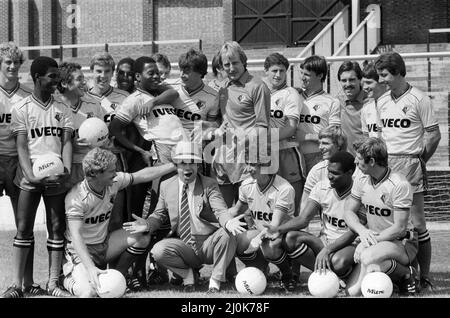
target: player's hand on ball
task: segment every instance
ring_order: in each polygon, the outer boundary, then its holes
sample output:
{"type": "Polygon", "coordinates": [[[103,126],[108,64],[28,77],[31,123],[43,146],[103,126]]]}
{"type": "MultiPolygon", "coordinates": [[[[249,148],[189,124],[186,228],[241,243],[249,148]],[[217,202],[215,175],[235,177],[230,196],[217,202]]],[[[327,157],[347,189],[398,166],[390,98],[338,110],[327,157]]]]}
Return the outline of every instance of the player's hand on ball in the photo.
{"type": "Polygon", "coordinates": [[[123,229],[132,234],[142,233],[148,231],[148,224],[146,220],[132,213],[132,217],[136,220],[131,222],[127,222],[123,224],[123,229]]]}
{"type": "Polygon", "coordinates": [[[320,273],[324,272],[328,269],[331,269],[330,260],[330,252],[328,248],[324,247],[318,254],[315,262],[314,269],[315,271],[319,271],[320,273]]]}
{"type": "Polygon", "coordinates": [[[97,292],[100,288],[100,284],[98,276],[101,274],[106,273],[106,270],[102,270],[98,268],[95,266],[94,266],[86,271],[88,271],[89,282],[94,288],[97,292]]]}
{"type": "Polygon", "coordinates": [[[226,229],[234,235],[236,235],[242,233],[246,231],[245,226],[247,225],[246,222],[242,221],[245,215],[243,214],[240,215],[230,220],[225,224],[226,229]]]}

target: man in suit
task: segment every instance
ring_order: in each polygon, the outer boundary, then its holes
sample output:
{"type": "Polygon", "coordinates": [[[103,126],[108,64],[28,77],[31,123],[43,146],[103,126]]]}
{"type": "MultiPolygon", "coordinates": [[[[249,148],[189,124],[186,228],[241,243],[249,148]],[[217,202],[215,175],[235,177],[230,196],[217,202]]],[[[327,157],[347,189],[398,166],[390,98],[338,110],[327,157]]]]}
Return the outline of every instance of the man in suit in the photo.
{"type": "Polygon", "coordinates": [[[198,173],[198,166],[202,161],[201,149],[197,144],[188,142],[181,142],[176,145],[172,159],[177,167],[177,175],[162,182],[160,188],[160,194],[155,211],[147,218],[148,230],[152,233],[169,219],[171,226],[171,230],[168,237],[155,244],[151,251],[154,258],[159,265],[170,270],[183,278],[184,291],[195,291],[195,285],[194,272],[201,268],[203,264],[213,264],[212,274],[210,278],[208,293],[219,293],[221,283],[226,281],[225,275],[227,267],[235,255],[237,244],[235,235],[243,232],[245,224],[241,216],[234,218],[229,214],[226,204],[215,180],[198,173]]]}

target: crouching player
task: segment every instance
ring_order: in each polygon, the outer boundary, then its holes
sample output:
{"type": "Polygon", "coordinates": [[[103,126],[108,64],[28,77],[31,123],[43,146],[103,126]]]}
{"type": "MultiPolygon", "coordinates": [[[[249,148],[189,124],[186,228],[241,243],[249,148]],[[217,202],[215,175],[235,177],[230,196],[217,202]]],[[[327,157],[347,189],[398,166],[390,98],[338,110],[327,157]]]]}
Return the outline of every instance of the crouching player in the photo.
{"type": "Polygon", "coordinates": [[[356,246],[355,242],[356,234],[349,229],[344,220],[344,212],[348,204],[353,183],[352,176],[355,170],[354,156],[345,151],[338,151],[329,158],[327,167],[328,179],[323,179],[316,184],[311,191],[305,206],[300,215],[277,227],[267,226],[266,236],[273,239],[278,237],[282,234],[287,233],[284,238],[285,249],[293,262],[299,263],[311,270],[332,270],[339,277],[344,280],[348,278],[353,269],[354,262],[353,257],[356,246]],[[321,227],[319,236],[299,230],[306,228],[315,215],[321,215],[321,227]]]}
{"type": "Polygon", "coordinates": [[[242,262],[247,266],[253,266],[258,268],[267,274],[268,262],[275,264],[280,270],[282,275],[280,284],[285,291],[290,292],[295,290],[296,284],[293,278],[289,259],[286,254],[281,245],[282,241],[281,238],[276,240],[262,239],[264,235],[265,230],[264,226],[269,224],[275,227],[290,219],[294,215],[295,199],[295,191],[288,181],[275,174],[266,174],[261,171],[264,166],[261,162],[248,164],[246,171],[252,176],[245,179],[239,189],[239,199],[235,205],[229,209],[230,213],[234,216],[242,214],[249,209],[254,223],[248,230],[238,235],[237,238],[238,245],[237,250],[237,255],[242,262]]]}
{"type": "Polygon", "coordinates": [[[362,280],[367,272],[376,271],[385,272],[399,288],[400,294],[413,295],[417,292],[415,268],[410,265],[416,256],[418,248],[418,236],[413,226],[410,212],[413,195],[411,186],[404,176],[393,172],[388,166],[388,156],[385,142],[378,138],[372,137],[366,139],[362,142],[354,145],[357,154],[356,161],[359,168],[364,175],[356,180],[352,190],[351,199],[345,213],[345,219],[349,227],[359,235],[361,242],[356,248],[354,258],[358,265],[352,274],[352,282],[348,284],[348,292],[350,296],[360,295],[362,280]],[[362,204],[365,208],[367,219],[366,227],[361,223],[356,214],[362,204]]]}
{"type": "Polygon", "coordinates": [[[65,248],[65,256],[67,261],[63,267],[65,288],[75,296],[84,297],[94,297],[99,287],[98,275],[102,273],[111,260],[118,258],[115,268],[125,275],[129,267],[137,257],[145,252],[151,236],[146,232],[147,222],[143,219],[133,214],[135,220],[130,233],[121,228],[108,233],[108,227],[114,202],[117,192],[130,185],[148,182],[175,170],[175,166],[171,162],[157,167],[148,167],[133,173],[116,172],[116,157],[111,151],[99,148],[94,148],[87,153],[82,162],[85,178],[71,189],[65,200],[67,227],[65,235],[67,240],[65,248]]]}

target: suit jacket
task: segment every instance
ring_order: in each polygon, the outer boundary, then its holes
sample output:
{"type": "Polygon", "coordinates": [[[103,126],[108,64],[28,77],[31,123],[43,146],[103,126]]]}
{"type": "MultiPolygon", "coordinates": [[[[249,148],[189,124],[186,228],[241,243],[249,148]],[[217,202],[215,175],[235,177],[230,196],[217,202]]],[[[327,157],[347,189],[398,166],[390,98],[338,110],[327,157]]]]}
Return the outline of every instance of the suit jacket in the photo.
{"type": "MultiPolygon", "coordinates": [[[[225,227],[226,222],[232,218],[228,211],[227,206],[220,191],[216,180],[202,175],[198,173],[195,183],[193,194],[195,214],[200,219],[200,224],[196,224],[196,233],[191,226],[191,234],[196,241],[203,241],[210,235],[217,230],[219,225],[225,227]]],[[[160,186],[160,193],[157,205],[154,212],[149,216],[148,221],[152,232],[156,230],[162,225],[170,221],[171,229],[171,234],[177,233],[179,218],[179,183],[178,174],[173,177],[162,182],[160,186]]]]}

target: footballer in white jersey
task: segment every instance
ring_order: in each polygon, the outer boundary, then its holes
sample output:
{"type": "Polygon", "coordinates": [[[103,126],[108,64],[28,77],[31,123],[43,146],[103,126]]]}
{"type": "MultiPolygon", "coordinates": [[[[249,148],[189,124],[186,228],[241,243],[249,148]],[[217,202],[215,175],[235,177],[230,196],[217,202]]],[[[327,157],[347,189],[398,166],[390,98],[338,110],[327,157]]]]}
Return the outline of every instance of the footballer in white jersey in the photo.
{"type": "MultiPolygon", "coordinates": [[[[112,185],[105,188],[102,193],[97,193],[90,187],[88,181],[84,180],[72,188],[67,194],[65,199],[66,217],[68,220],[73,219],[79,219],[83,221],[83,225],[81,234],[83,239],[86,244],[96,244],[104,242],[108,234],[108,225],[117,192],[125,188],[133,183],[133,178],[131,174],[121,172],[117,172],[112,185]]],[[[67,241],[73,241],[70,232],[67,228],[65,234],[67,241]]]]}
{"type": "Polygon", "coordinates": [[[97,100],[101,105],[104,109],[106,113],[103,118],[105,122],[108,126],[115,116],[115,112],[118,107],[129,94],[129,93],[120,89],[111,86],[105,93],[100,96],[96,94],[90,89],[87,93],[87,95],[97,100]]]}
{"type": "Polygon", "coordinates": [[[168,104],[158,105],[154,106],[150,113],[146,115],[140,115],[140,106],[155,98],[149,93],[137,87],[137,90],[129,96],[117,110],[116,115],[117,119],[124,124],[134,123],[141,135],[147,140],[152,140],[164,144],[173,145],[187,137],[180,120],[176,115],[176,112],[173,106],[168,104]]]}
{"type": "Polygon", "coordinates": [[[305,153],[318,152],[318,148],[317,147],[308,146],[308,141],[317,141],[320,130],[330,125],[340,125],[340,105],[339,100],[333,97],[321,89],[320,91],[308,96],[303,91],[302,95],[304,100],[304,105],[300,112],[300,118],[297,133],[297,138],[305,153]]]}
{"type": "Polygon", "coordinates": [[[260,189],[256,180],[252,178],[248,178],[242,182],[242,184],[239,189],[239,201],[247,204],[257,228],[262,230],[264,224],[270,224],[275,210],[276,209],[284,213],[282,220],[290,219],[294,213],[294,191],[291,185],[283,178],[277,175],[272,175],[270,180],[264,189],[260,189]]]}
{"type": "Polygon", "coordinates": [[[11,113],[13,105],[32,94],[32,90],[24,86],[19,83],[18,82],[16,86],[12,91],[7,91],[2,87],[0,85],[0,156],[17,156],[17,150],[15,141],[14,137],[12,133],[11,121],[12,117],[11,113]]]}
{"type": "Polygon", "coordinates": [[[72,113],[69,106],[53,97],[45,104],[38,100],[31,94],[13,106],[12,113],[12,130],[14,135],[23,134],[27,135],[30,159],[33,161],[40,155],[52,153],[61,158],[62,141],[64,132],[72,133],[74,128],[72,113]]]}
{"type": "MultiPolygon", "coordinates": [[[[409,212],[412,202],[412,190],[410,185],[403,175],[391,171],[388,167],[385,174],[376,184],[371,177],[366,175],[356,180],[352,192],[352,196],[357,200],[361,201],[366,211],[367,221],[368,228],[378,233],[394,224],[394,213],[396,209],[404,210],[409,212]]],[[[412,230],[413,227],[410,215],[408,218],[407,230],[412,230]]]]}
{"type": "Polygon", "coordinates": [[[439,128],[437,120],[435,116],[430,98],[424,93],[410,85],[408,90],[402,96],[395,98],[389,90],[378,99],[378,106],[380,118],[382,125],[382,138],[385,140],[389,154],[397,154],[420,155],[423,150],[423,140],[425,131],[431,131],[439,128]]]}
{"type": "Polygon", "coordinates": [[[175,113],[180,119],[184,129],[189,134],[194,130],[195,124],[203,121],[216,122],[219,115],[219,94],[213,89],[201,82],[201,85],[195,90],[189,93],[182,84],[174,85],[173,86],[179,94],[179,98],[173,103],[175,109],[175,113]]]}
{"type": "Polygon", "coordinates": [[[380,117],[378,111],[378,103],[376,99],[371,99],[365,103],[361,111],[361,123],[363,135],[369,137],[381,137],[382,123],[381,125],[380,117]]]}

